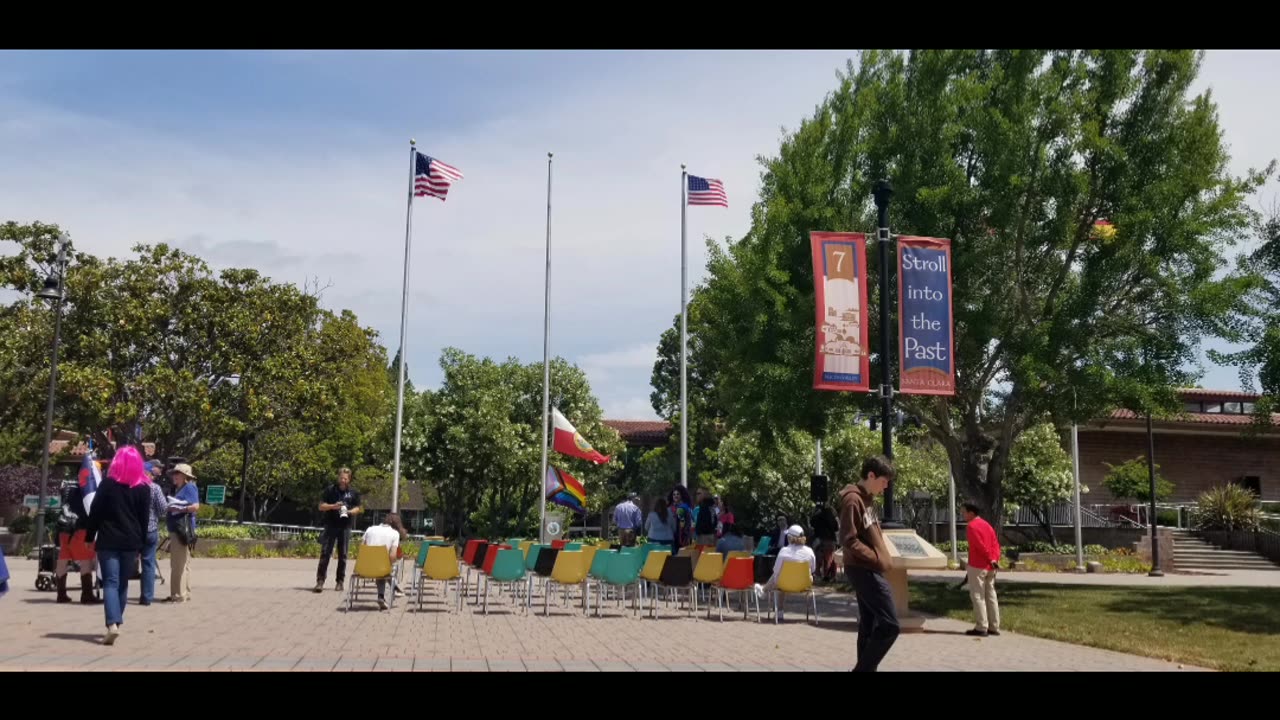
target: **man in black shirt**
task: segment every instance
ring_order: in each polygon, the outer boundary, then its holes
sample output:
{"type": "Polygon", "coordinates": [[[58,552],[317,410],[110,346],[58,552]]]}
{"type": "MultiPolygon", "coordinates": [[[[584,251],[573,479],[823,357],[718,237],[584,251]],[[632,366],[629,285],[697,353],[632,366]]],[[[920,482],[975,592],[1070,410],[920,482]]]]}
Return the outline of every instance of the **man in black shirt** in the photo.
{"type": "Polygon", "coordinates": [[[352,518],[362,512],[360,494],[351,487],[351,471],[347,468],[342,468],[339,472],[337,483],[329,487],[324,493],[318,509],[324,513],[323,528],[321,538],[322,550],[317,573],[317,583],[313,591],[319,593],[323,591],[323,585],[326,579],[329,561],[336,545],[338,552],[338,560],[336,572],[336,591],[342,591],[346,572],[346,564],[351,534],[352,518]]]}

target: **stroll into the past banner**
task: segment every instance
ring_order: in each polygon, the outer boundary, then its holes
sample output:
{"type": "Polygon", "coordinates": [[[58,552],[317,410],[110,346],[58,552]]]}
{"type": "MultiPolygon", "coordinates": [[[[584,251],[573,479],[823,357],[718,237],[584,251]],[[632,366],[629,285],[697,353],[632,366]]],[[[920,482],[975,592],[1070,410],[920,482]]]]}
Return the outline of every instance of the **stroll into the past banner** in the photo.
{"type": "Polygon", "coordinates": [[[939,395],[955,395],[955,378],[950,240],[900,236],[897,240],[898,265],[900,392],[906,394],[939,395]]]}
{"type": "Polygon", "coordinates": [[[821,390],[868,392],[870,370],[867,350],[868,330],[865,248],[865,235],[861,233],[811,232],[810,236],[815,280],[816,319],[817,323],[814,388],[821,390]]]}

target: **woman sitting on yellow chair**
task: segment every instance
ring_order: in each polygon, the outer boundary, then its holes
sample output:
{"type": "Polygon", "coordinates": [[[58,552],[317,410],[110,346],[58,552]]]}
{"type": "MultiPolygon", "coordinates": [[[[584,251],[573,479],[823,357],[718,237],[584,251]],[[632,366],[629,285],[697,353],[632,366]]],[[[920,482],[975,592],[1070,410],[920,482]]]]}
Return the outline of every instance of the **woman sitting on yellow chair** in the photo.
{"type": "Polygon", "coordinates": [[[811,578],[816,566],[816,556],[813,550],[806,545],[805,531],[800,525],[792,525],[784,532],[788,544],[780,550],[776,559],[770,579],[765,585],[755,584],[755,590],[757,597],[762,598],[766,591],[770,592],[775,591],[784,563],[789,562],[802,561],[808,563],[809,573],[811,578]]]}

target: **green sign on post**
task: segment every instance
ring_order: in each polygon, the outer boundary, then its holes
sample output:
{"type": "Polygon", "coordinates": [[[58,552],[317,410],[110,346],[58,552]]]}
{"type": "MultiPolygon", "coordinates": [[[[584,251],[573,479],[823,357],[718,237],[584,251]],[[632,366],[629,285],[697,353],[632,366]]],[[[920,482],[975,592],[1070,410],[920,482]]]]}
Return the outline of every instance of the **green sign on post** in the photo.
{"type": "Polygon", "coordinates": [[[224,504],[226,491],[226,486],[222,485],[211,485],[206,488],[206,503],[212,505],[219,505],[224,504]]]}
{"type": "MultiPolygon", "coordinates": [[[[61,507],[61,501],[60,497],[54,495],[50,495],[45,497],[46,509],[57,509],[61,507]]],[[[34,509],[39,506],[39,495],[24,495],[23,505],[27,508],[34,509]]]]}

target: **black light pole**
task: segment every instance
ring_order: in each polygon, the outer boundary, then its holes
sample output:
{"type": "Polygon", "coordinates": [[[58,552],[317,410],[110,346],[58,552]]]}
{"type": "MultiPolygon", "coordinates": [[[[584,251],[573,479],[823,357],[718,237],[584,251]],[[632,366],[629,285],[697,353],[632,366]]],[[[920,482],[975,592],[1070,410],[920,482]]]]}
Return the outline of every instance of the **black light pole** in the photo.
{"type": "MultiPolygon", "coordinates": [[[[886,458],[893,460],[892,420],[892,375],[889,282],[889,232],[888,209],[893,192],[891,184],[886,180],[880,180],[875,183],[873,194],[878,211],[878,235],[877,239],[880,268],[879,292],[880,296],[880,357],[882,365],[880,393],[881,405],[882,452],[886,458]]],[[[884,527],[897,527],[897,519],[894,498],[894,481],[891,479],[884,495],[884,527]]]]}
{"type": "Polygon", "coordinates": [[[50,470],[50,446],[52,442],[53,419],[57,381],[57,369],[63,301],[64,297],[63,286],[67,262],[67,248],[71,241],[65,233],[58,238],[58,251],[54,273],[45,280],[43,289],[35,295],[40,298],[53,301],[55,320],[54,334],[51,351],[49,388],[46,409],[46,420],[39,502],[36,519],[36,543],[37,551],[44,544],[45,518],[50,470]]]}
{"type": "Polygon", "coordinates": [[[1151,412],[1147,411],[1146,426],[1148,445],[1148,450],[1147,454],[1150,490],[1150,516],[1149,521],[1151,536],[1151,547],[1152,569],[1149,573],[1149,577],[1161,577],[1165,574],[1160,570],[1159,547],[1157,533],[1156,502],[1156,478],[1154,458],[1154,437],[1151,412]]]}
{"type": "Polygon", "coordinates": [[[251,445],[255,436],[251,433],[246,433],[243,438],[243,459],[240,492],[238,522],[243,524],[245,517],[245,500],[247,493],[247,481],[250,458],[251,445]]]}

